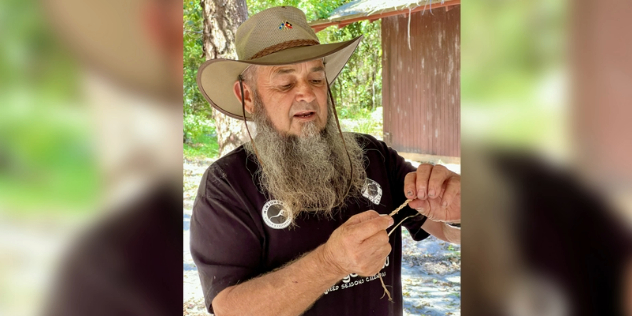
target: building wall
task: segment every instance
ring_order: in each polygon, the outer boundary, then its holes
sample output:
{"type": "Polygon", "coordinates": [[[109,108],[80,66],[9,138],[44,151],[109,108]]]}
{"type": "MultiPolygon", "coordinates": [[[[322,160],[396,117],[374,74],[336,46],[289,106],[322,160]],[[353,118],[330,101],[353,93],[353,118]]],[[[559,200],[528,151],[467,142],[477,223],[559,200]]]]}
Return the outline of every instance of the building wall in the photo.
{"type": "Polygon", "coordinates": [[[445,8],[434,9],[431,15],[429,10],[412,13],[410,21],[410,50],[408,44],[409,13],[382,19],[383,79],[384,140],[393,148],[401,152],[460,157],[460,6],[456,6],[446,12],[445,8]]]}

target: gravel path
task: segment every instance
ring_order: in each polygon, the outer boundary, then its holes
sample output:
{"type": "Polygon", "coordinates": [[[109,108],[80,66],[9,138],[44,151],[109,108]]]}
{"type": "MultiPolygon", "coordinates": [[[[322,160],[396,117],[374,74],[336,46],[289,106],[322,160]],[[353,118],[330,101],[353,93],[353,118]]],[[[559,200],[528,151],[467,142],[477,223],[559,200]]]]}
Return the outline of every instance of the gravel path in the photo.
{"type": "MultiPolygon", "coordinates": [[[[460,315],[460,246],[450,244],[431,237],[421,242],[414,242],[407,231],[403,229],[402,238],[403,242],[402,275],[404,302],[404,315],[460,315]]],[[[203,173],[213,160],[209,159],[189,161],[185,158],[184,163],[183,238],[184,248],[183,275],[184,283],[183,312],[186,316],[209,315],[205,310],[201,288],[195,265],[192,260],[189,248],[189,226],[193,202],[203,173]]]]}

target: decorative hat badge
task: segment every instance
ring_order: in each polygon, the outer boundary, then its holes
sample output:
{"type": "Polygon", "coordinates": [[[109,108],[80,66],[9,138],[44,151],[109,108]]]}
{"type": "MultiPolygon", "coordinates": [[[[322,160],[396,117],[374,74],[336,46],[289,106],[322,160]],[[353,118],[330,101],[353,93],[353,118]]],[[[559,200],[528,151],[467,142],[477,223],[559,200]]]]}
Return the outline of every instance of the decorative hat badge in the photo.
{"type": "Polygon", "coordinates": [[[282,30],[292,29],[292,24],[290,22],[286,21],[280,24],[279,29],[282,30]]]}

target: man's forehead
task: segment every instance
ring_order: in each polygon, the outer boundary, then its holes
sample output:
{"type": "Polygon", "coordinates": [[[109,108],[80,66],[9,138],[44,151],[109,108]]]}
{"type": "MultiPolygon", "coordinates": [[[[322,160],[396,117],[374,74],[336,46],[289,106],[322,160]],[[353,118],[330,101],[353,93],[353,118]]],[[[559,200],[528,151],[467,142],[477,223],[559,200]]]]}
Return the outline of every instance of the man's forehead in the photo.
{"type": "Polygon", "coordinates": [[[290,73],[294,73],[300,70],[301,68],[306,67],[308,70],[308,72],[324,72],[325,70],[323,63],[321,59],[318,59],[306,62],[297,64],[286,65],[270,66],[266,66],[267,70],[273,75],[286,74],[290,73]]]}

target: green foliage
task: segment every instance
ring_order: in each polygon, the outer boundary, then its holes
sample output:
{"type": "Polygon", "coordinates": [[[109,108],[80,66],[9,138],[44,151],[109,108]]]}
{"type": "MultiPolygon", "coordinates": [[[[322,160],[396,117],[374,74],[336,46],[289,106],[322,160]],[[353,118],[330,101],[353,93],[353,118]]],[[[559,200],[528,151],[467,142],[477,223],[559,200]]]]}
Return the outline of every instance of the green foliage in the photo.
{"type": "Polygon", "coordinates": [[[332,87],[332,91],[338,107],[350,107],[354,109],[374,109],[381,106],[382,83],[381,76],[382,72],[381,63],[382,54],[381,39],[381,21],[372,22],[362,21],[353,23],[341,29],[334,26],[328,28],[318,33],[321,43],[330,43],[350,40],[359,36],[365,36],[332,87]]]}
{"type": "Polygon", "coordinates": [[[200,135],[201,123],[195,121],[200,120],[207,122],[211,117],[211,110],[210,106],[198,90],[196,79],[197,71],[200,65],[206,60],[203,51],[203,16],[199,1],[193,1],[185,0],[183,3],[183,19],[184,23],[183,28],[183,61],[184,73],[183,92],[184,114],[184,129],[185,139],[191,141],[200,135]]]}
{"type": "Polygon", "coordinates": [[[184,116],[185,135],[184,152],[184,156],[188,158],[197,157],[215,157],[218,153],[218,148],[217,137],[214,123],[212,119],[194,114],[184,116]]]}
{"type": "Polygon", "coordinates": [[[290,1],[276,0],[269,1],[249,0],[247,1],[249,16],[250,16],[269,8],[277,6],[292,6],[300,9],[307,14],[306,15],[308,21],[312,21],[328,17],[331,12],[346,2],[341,0],[333,1],[318,1],[312,0],[308,1],[288,0],[290,1]]]}
{"type": "Polygon", "coordinates": [[[195,143],[189,144],[185,143],[183,147],[184,151],[184,157],[189,159],[194,158],[213,158],[217,156],[219,152],[219,147],[217,142],[217,138],[215,135],[211,136],[204,134],[199,137],[195,143]]]}
{"type": "Polygon", "coordinates": [[[339,117],[341,125],[343,131],[348,131],[373,135],[379,139],[382,139],[383,132],[382,107],[379,107],[374,110],[363,108],[343,107],[339,109],[339,117]]]}
{"type": "Polygon", "coordinates": [[[215,128],[214,123],[211,119],[193,114],[185,117],[184,120],[184,124],[190,127],[185,131],[185,137],[188,142],[194,143],[198,141],[204,135],[215,136],[215,128]]]}

